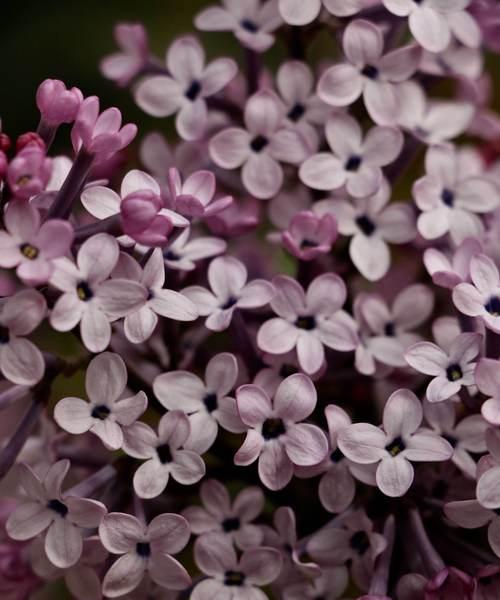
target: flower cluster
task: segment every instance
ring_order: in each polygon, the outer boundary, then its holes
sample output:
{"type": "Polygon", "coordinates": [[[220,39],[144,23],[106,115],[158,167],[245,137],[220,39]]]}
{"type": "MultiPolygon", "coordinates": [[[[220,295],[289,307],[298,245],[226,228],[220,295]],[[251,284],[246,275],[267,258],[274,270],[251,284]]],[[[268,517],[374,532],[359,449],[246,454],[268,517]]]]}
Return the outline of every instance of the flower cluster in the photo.
{"type": "Polygon", "coordinates": [[[485,55],[500,50],[498,4],[492,0],[224,0],[196,14],[193,25],[202,32],[229,32],[245,50],[241,64],[226,56],[208,60],[197,36],[181,35],[169,45],[164,63],[151,52],[146,31],[139,23],[118,24],[114,33],[119,51],[102,59],[101,74],[130,91],[139,108],[161,122],[173,116],[179,140],[168,142],[158,131],[143,135],[115,107],[102,110],[100,99],[52,79],[41,83],[35,96],[41,119],[36,131],[22,134],[13,146],[7,134],[0,134],[0,477],[0,597],[11,600],[53,596],[57,580],[78,600],[109,598],[191,600],[494,600],[500,595],[500,118],[489,105],[492,76],[486,69],[485,55]],[[66,155],[54,155],[51,144],[69,126],[66,155]],[[275,44],[287,57],[273,70],[267,53],[275,44]]]}

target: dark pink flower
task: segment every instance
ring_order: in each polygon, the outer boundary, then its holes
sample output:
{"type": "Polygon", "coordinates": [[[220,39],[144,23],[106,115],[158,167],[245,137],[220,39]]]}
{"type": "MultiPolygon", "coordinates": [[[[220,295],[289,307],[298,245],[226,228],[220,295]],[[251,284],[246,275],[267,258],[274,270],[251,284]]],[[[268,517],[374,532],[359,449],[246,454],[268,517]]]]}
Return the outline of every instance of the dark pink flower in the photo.
{"type": "Polygon", "coordinates": [[[42,82],[38,88],[36,98],[37,105],[44,123],[53,126],[57,126],[63,123],[70,123],[74,121],[76,117],[83,99],[83,95],[81,91],[75,87],[67,89],[64,83],[59,80],[47,79],[42,82]]]}
{"type": "Polygon", "coordinates": [[[22,200],[27,200],[33,196],[45,190],[52,173],[52,159],[48,158],[44,149],[40,148],[36,143],[25,145],[8,165],[6,177],[10,190],[15,197],[22,200]]]}

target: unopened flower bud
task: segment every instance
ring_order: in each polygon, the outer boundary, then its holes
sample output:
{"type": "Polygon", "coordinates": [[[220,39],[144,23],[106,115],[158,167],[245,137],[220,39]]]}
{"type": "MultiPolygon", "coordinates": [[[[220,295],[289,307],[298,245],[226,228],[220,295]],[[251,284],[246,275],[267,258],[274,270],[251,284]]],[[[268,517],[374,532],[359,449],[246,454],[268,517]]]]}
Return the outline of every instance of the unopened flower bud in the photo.
{"type": "Polygon", "coordinates": [[[57,126],[63,123],[69,123],[74,121],[83,100],[83,94],[76,86],[68,90],[62,81],[53,79],[47,79],[42,82],[38,88],[36,96],[36,102],[41,114],[43,121],[49,125],[57,126]]]}

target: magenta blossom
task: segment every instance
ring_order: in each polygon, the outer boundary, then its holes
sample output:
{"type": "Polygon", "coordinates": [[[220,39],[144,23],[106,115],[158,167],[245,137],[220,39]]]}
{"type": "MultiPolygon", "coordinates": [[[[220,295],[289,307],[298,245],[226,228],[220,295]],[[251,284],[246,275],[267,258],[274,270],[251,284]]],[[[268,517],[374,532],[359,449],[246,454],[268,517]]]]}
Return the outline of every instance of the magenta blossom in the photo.
{"type": "Polygon", "coordinates": [[[272,401],[263,390],[255,385],[244,385],[238,388],[236,396],[238,409],[241,419],[248,429],[245,441],[234,457],[235,465],[249,465],[258,459],[259,476],[266,487],[273,490],[281,489],[287,485],[293,476],[293,465],[308,466],[320,463],[327,454],[328,446],[325,434],[315,425],[300,423],[312,413],[316,405],[316,392],[314,385],[308,377],[302,374],[294,374],[284,380],[279,386],[272,401]]]}
{"type": "Polygon", "coordinates": [[[147,35],[143,26],[138,23],[127,24],[122,22],[114,27],[114,38],[121,51],[107,56],[100,62],[100,68],[103,75],[109,79],[116,81],[118,85],[125,86],[129,84],[141,71],[147,65],[149,57],[149,48],[147,35]]]}
{"type": "Polygon", "coordinates": [[[47,79],[39,85],[36,96],[37,105],[44,123],[51,126],[57,126],[63,123],[70,123],[74,121],[76,117],[83,99],[83,93],[77,88],[67,89],[63,81],[47,79]]]}
{"type": "Polygon", "coordinates": [[[22,200],[26,200],[44,191],[51,177],[52,171],[52,159],[48,158],[44,149],[34,142],[21,149],[7,167],[6,179],[10,189],[15,198],[22,200]]]}
{"type": "Polygon", "coordinates": [[[231,196],[226,196],[213,201],[216,183],[215,176],[210,171],[198,171],[192,174],[183,182],[179,171],[175,168],[170,168],[168,174],[168,178],[170,194],[170,200],[173,205],[172,207],[181,214],[191,218],[200,217],[210,217],[226,209],[232,204],[233,200],[231,196]]]}
{"type": "Polygon", "coordinates": [[[329,213],[322,216],[318,216],[311,212],[307,211],[303,211],[295,214],[290,223],[286,231],[282,233],[282,242],[285,248],[293,255],[301,260],[308,261],[315,259],[320,255],[330,252],[332,246],[337,236],[337,225],[335,217],[329,213]]]}

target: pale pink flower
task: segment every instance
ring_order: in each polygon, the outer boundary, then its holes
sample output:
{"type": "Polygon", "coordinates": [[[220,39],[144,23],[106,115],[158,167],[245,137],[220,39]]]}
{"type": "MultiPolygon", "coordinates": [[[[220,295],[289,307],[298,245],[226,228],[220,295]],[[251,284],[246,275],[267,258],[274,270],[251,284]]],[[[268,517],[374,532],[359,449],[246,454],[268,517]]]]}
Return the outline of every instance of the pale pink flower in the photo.
{"type": "Polygon", "coordinates": [[[319,214],[333,214],[337,220],[339,231],[342,235],[352,236],[349,246],[349,252],[351,259],[356,267],[364,277],[370,281],[378,281],[389,271],[391,259],[388,243],[403,244],[412,241],[416,236],[415,217],[411,206],[400,202],[389,204],[392,189],[384,177],[378,190],[372,197],[347,199],[337,198],[324,200],[314,203],[313,211],[319,214]]]}
{"type": "Polygon", "coordinates": [[[208,281],[212,292],[201,286],[191,286],[182,290],[182,293],[195,303],[201,316],[207,316],[204,326],[213,331],[221,331],[227,329],[231,322],[234,311],[238,309],[248,309],[261,307],[268,303],[274,295],[274,286],[269,282],[262,279],[256,279],[247,283],[248,274],[245,265],[234,257],[225,256],[213,259],[208,268],[208,281]]]}
{"type": "Polygon", "coordinates": [[[138,106],[148,114],[157,117],[165,117],[176,113],[176,130],[184,140],[196,140],[202,136],[206,128],[208,115],[205,98],[214,95],[225,87],[236,76],[238,69],[236,62],[229,58],[221,58],[211,62],[205,66],[205,53],[197,39],[191,36],[177,38],[168,49],[166,63],[169,75],[157,75],[145,77],[135,89],[134,96],[138,106]]]}
{"type": "Polygon", "coordinates": [[[258,347],[272,354],[284,354],[296,348],[300,366],[308,375],[320,370],[325,358],[324,346],[345,352],[353,351],[357,344],[357,338],[355,322],[349,314],[342,309],[347,293],[343,280],[335,273],[327,273],[316,277],[305,292],[298,282],[288,276],[278,275],[272,280],[277,294],[271,299],[271,307],[278,316],[267,321],[260,327],[257,336],[258,347]]]}
{"type": "Polygon", "coordinates": [[[462,386],[470,387],[475,385],[474,370],[477,364],[474,360],[481,350],[483,339],[482,335],[475,333],[463,333],[457,336],[449,349],[444,350],[437,345],[430,342],[419,342],[409,347],[405,353],[405,359],[409,365],[419,372],[434,376],[427,387],[426,394],[428,401],[432,403],[444,401],[458,394],[462,386]]]}
{"type": "Polygon", "coordinates": [[[222,0],[223,7],[211,6],[205,9],[195,17],[195,26],[202,31],[231,31],[242,45],[256,52],[264,52],[272,46],[275,39],[271,33],[281,25],[282,19],[279,13],[277,0],[268,0],[263,3],[258,0],[247,0],[243,3],[238,0],[222,0]]]}
{"type": "Polygon", "coordinates": [[[194,548],[194,555],[196,563],[202,572],[208,577],[197,584],[190,596],[190,600],[207,600],[211,598],[238,600],[264,600],[268,597],[259,588],[267,585],[276,579],[280,572],[282,564],[281,554],[276,549],[265,547],[251,548],[244,551],[239,560],[231,542],[223,535],[216,533],[211,533],[199,538],[196,542],[194,548]]]}
{"type": "Polygon", "coordinates": [[[299,129],[288,127],[284,121],[286,115],[285,106],[273,91],[266,89],[252,95],[245,105],[244,120],[246,129],[235,127],[224,129],[212,138],[209,145],[210,156],[217,165],[225,169],[234,169],[242,167],[241,176],[243,184],[251,194],[260,199],[267,199],[276,195],[282,187],[284,176],[280,163],[300,164],[313,150],[308,139],[299,129]]]}
{"type": "Polygon", "coordinates": [[[124,329],[127,339],[133,343],[141,343],[150,338],[158,322],[158,316],[179,321],[194,321],[198,316],[198,312],[193,302],[179,292],[165,288],[165,269],[162,251],[156,248],[142,268],[137,261],[128,254],[121,253],[117,264],[112,273],[112,278],[120,278],[140,283],[146,290],[145,300],[137,310],[127,315],[124,320],[124,329]]]}
{"type": "Polygon", "coordinates": [[[201,479],[205,474],[205,465],[199,454],[191,450],[183,449],[190,434],[190,423],[188,418],[181,410],[173,410],[163,415],[158,424],[158,435],[146,424],[137,422],[129,427],[124,431],[124,438],[123,447],[126,453],[135,458],[146,460],[135,472],[133,482],[135,492],[141,498],[150,499],[158,496],[165,490],[171,475],[174,480],[183,485],[192,485],[201,479]]]}
{"type": "Polygon", "coordinates": [[[105,77],[114,81],[121,86],[127,86],[147,65],[149,58],[149,47],[147,34],[143,26],[138,23],[121,23],[114,26],[113,33],[115,40],[121,51],[107,56],[100,61],[100,70],[105,77]]]}
{"type": "MultiPolygon", "coordinates": [[[[475,109],[475,114],[473,119],[468,128],[468,132],[485,140],[492,141],[500,137],[500,117],[497,112],[490,107],[492,102],[493,90],[493,84],[492,79],[488,74],[479,72],[475,77],[469,78],[466,74],[459,79],[457,92],[460,98],[473,102],[475,109]]],[[[481,52],[479,57],[482,58],[481,52]]]]}
{"type": "Polygon", "coordinates": [[[32,386],[40,381],[44,375],[45,365],[42,353],[34,344],[24,337],[34,331],[44,318],[47,312],[47,306],[44,297],[37,290],[21,290],[7,299],[0,307],[0,371],[4,377],[15,384],[32,386]]]}
{"type": "Polygon", "coordinates": [[[445,49],[449,44],[453,35],[466,45],[478,46],[481,40],[481,35],[477,24],[471,15],[463,9],[469,5],[470,0],[450,0],[446,2],[439,0],[426,0],[422,2],[415,2],[411,0],[382,0],[385,7],[392,13],[401,17],[408,17],[410,31],[418,42],[426,49],[432,52],[439,52],[445,49]]]}
{"type": "Polygon", "coordinates": [[[0,230],[0,266],[6,268],[16,267],[16,275],[28,285],[40,285],[49,279],[54,269],[53,260],[68,253],[73,240],[73,228],[69,222],[61,219],[50,219],[42,223],[39,211],[33,204],[13,199],[8,205],[4,214],[4,223],[6,230],[0,230]]]}
{"type": "Polygon", "coordinates": [[[119,258],[119,247],[115,239],[107,234],[97,234],[86,240],[79,249],[75,265],[69,258],[60,258],[55,260],[55,270],[49,282],[64,293],[56,301],[50,315],[50,323],[57,331],[70,331],[79,323],[83,342],[87,348],[93,352],[100,352],[108,346],[111,338],[111,327],[110,322],[133,312],[142,306],[147,298],[147,290],[137,282],[124,279],[108,279],[119,258]]]}
{"type": "Polygon", "coordinates": [[[320,599],[327,600],[335,600],[341,597],[348,584],[348,570],[344,567],[333,567],[322,569],[322,575],[309,581],[288,585],[283,591],[283,600],[316,600],[320,599]]]}
{"type": "Polygon", "coordinates": [[[103,592],[106,597],[112,598],[121,596],[134,590],[141,582],[146,574],[159,586],[168,590],[183,590],[191,584],[191,579],[187,571],[172,555],[181,551],[187,544],[190,536],[189,525],[182,516],[171,513],[164,513],[157,516],[146,526],[135,517],[124,513],[109,513],[102,521],[99,527],[99,535],[104,546],[110,553],[121,555],[108,570],[103,581],[103,592]]]}
{"type": "Polygon", "coordinates": [[[421,56],[421,48],[417,45],[402,47],[383,55],[384,39],[382,30],[376,25],[366,20],[359,19],[350,22],[345,29],[343,36],[343,51],[348,62],[335,65],[324,72],[318,83],[318,95],[324,102],[335,107],[350,106],[362,95],[369,115],[378,125],[390,125],[396,122],[399,107],[398,84],[409,79],[417,69],[421,56]]]}
{"type": "Polygon", "coordinates": [[[383,552],[387,545],[386,541],[383,535],[374,531],[374,525],[363,510],[356,510],[343,519],[340,526],[324,527],[314,534],[307,543],[306,550],[310,556],[321,564],[332,565],[341,565],[351,560],[350,568],[351,574],[357,585],[364,589],[368,587],[376,558],[383,552]]]}
{"type": "Polygon", "coordinates": [[[359,123],[349,115],[334,114],[328,119],[325,129],[326,138],[332,152],[324,152],[311,156],[301,166],[299,172],[300,179],[311,188],[328,191],[340,188],[345,185],[349,194],[356,197],[365,197],[376,193],[382,182],[382,167],[394,161],[400,153],[403,145],[403,136],[399,129],[392,127],[372,127],[364,137],[359,123]]]}
{"type": "Polygon", "coordinates": [[[322,6],[330,13],[335,16],[344,17],[353,15],[360,11],[364,5],[364,0],[309,0],[305,2],[302,0],[279,0],[279,9],[282,17],[285,22],[291,25],[305,25],[316,19],[320,13],[322,6]]]}
{"type": "Polygon", "coordinates": [[[249,487],[242,490],[236,497],[232,503],[226,487],[216,480],[211,479],[201,483],[200,494],[203,506],[191,506],[184,510],[182,514],[189,522],[193,534],[204,535],[211,532],[220,532],[235,543],[237,547],[243,550],[249,547],[259,546],[264,538],[262,528],[252,523],[263,510],[265,499],[261,489],[257,487],[249,487]]]}
{"type": "Polygon", "coordinates": [[[494,262],[487,256],[483,254],[478,254],[471,259],[470,266],[470,274],[472,283],[461,283],[453,289],[452,297],[455,305],[460,312],[473,317],[480,317],[486,326],[495,332],[500,333],[500,279],[498,270],[494,262]]]}
{"type": "Polygon", "coordinates": [[[231,432],[240,433],[246,430],[245,426],[239,418],[235,399],[229,396],[236,382],[238,374],[238,366],[234,355],[227,353],[220,353],[211,358],[206,367],[204,381],[194,374],[188,371],[173,371],[159,375],[153,382],[153,389],[156,396],[163,406],[169,410],[182,410],[188,415],[190,426],[190,435],[184,446],[201,454],[207,451],[213,444],[217,436],[219,425],[231,432]]]}
{"type": "Polygon", "coordinates": [[[480,236],[484,229],[482,222],[477,214],[492,212],[499,204],[500,193],[494,184],[485,177],[478,176],[473,170],[472,174],[466,167],[470,166],[462,160],[453,146],[449,145],[432,146],[427,150],[425,162],[426,175],[415,182],[413,186],[413,193],[417,206],[423,211],[417,222],[418,231],[427,239],[435,239],[449,232],[454,243],[458,245],[468,237],[480,236]]]}
{"type": "Polygon", "coordinates": [[[173,204],[172,208],[181,214],[191,218],[209,217],[214,215],[225,209],[231,205],[233,201],[232,196],[224,196],[214,201],[213,197],[216,190],[216,179],[212,172],[208,171],[198,171],[192,174],[183,182],[179,171],[175,168],[170,168],[168,172],[168,178],[170,194],[170,200],[173,204]]]}
{"type": "Polygon", "coordinates": [[[76,153],[82,147],[87,153],[95,156],[101,161],[108,159],[114,154],[129,145],[136,135],[137,131],[136,125],[129,123],[122,127],[122,114],[116,107],[109,108],[100,113],[98,96],[89,96],[82,102],[71,132],[71,136],[73,147],[76,153]]]}
{"type": "Polygon", "coordinates": [[[46,79],[39,85],[36,95],[36,102],[44,123],[54,126],[57,126],[63,123],[70,123],[74,121],[83,100],[83,95],[79,88],[74,87],[68,90],[62,81],[54,79],[46,79]]]}
{"type": "Polygon", "coordinates": [[[328,452],[327,438],[320,428],[315,425],[300,423],[312,413],[316,405],[317,397],[314,385],[306,375],[295,374],[286,379],[279,386],[272,401],[262,389],[255,385],[244,385],[238,388],[236,396],[238,410],[242,421],[248,428],[246,439],[234,457],[235,464],[243,466],[249,465],[258,459],[258,467],[260,479],[269,489],[276,490],[284,488],[293,477],[293,465],[308,466],[320,463],[328,452]]]}
{"type": "Polygon", "coordinates": [[[44,191],[51,177],[52,171],[52,159],[47,157],[45,149],[40,147],[37,143],[32,143],[23,147],[9,163],[6,172],[6,180],[14,197],[21,200],[26,200],[44,191]]]}
{"type": "Polygon", "coordinates": [[[248,233],[254,230],[258,226],[260,221],[261,205],[255,198],[249,197],[239,201],[234,200],[231,204],[216,214],[207,218],[206,223],[212,232],[219,236],[230,237],[237,237],[248,233]]]}
{"type": "Polygon", "coordinates": [[[356,361],[362,364],[376,360],[386,365],[394,367],[402,367],[407,365],[404,357],[404,353],[408,347],[422,339],[413,330],[430,317],[434,304],[434,297],[432,291],[422,284],[414,284],[404,288],[395,298],[390,308],[383,298],[376,294],[363,293],[358,296],[356,303],[358,317],[367,328],[368,332],[363,341],[356,351],[356,361]]]}
{"type": "Polygon", "coordinates": [[[224,253],[227,248],[227,243],[223,240],[216,237],[212,237],[204,236],[191,238],[192,230],[188,227],[163,250],[164,261],[167,268],[179,271],[193,271],[196,267],[196,262],[208,258],[224,253]]]}
{"type": "Polygon", "coordinates": [[[481,406],[481,412],[486,421],[495,426],[500,425],[500,361],[488,358],[482,358],[478,361],[474,375],[476,385],[482,393],[489,397],[481,406]]]}
{"type": "Polygon", "coordinates": [[[450,258],[441,251],[434,248],[430,248],[425,251],[423,255],[423,262],[435,285],[451,289],[460,283],[467,282],[470,280],[470,262],[474,255],[480,254],[483,250],[482,244],[475,238],[467,238],[461,242],[450,258]]]}
{"type": "Polygon", "coordinates": [[[420,429],[423,417],[423,410],[420,401],[410,390],[400,389],[393,393],[388,400],[384,409],[383,420],[383,429],[368,423],[356,423],[341,431],[338,437],[338,443],[341,450],[349,459],[360,464],[371,464],[378,463],[376,474],[377,485],[384,494],[391,497],[399,497],[405,494],[413,483],[414,471],[410,461],[447,461],[453,456],[453,448],[446,439],[426,429],[420,429]]]}
{"type": "Polygon", "coordinates": [[[6,529],[10,537],[19,540],[28,540],[45,531],[45,551],[50,561],[59,568],[67,568],[76,564],[81,556],[83,544],[83,530],[96,528],[106,513],[106,506],[97,500],[67,495],[61,492],[61,486],[70,466],[69,460],[61,460],[51,466],[42,481],[25,463],[19,463],[18,470],[21,485],[27,495],[27,500],[14,510],[7,521],[6,529]]]}
{"type": "Polygon", "coordinates": [[[289,252],[300,260],[309,261],[314,259],[322,254],[326,254],[330,252],[331,248],[337,237],[337,223],[335,217],[331,214],[326,214],[319,216],[309,211],[301,211],[296,214],[290,222],[287,230],[282,233],[282,244],[289,252]]]}
{"type": "Polygon", "coordinates": [[[145,393],[141,391],[133,396],[120,399],[124,392],[127,380],[127,370],[123,360],[118,354],[104,352],[91,360],[86,372],[85,383],[88,401],[75,397],[65,397],[58,402],[54,409],[54,418],[60,427],[72,434],[81,434],[89,431],[101,439],[106,447],[113,450],[119,449],[123,442],[123,436],[122,427],[132,425],[145,411],[147,407],[147,398],[145,393]]]}
{"type": "MultiPolygon", "coordinates": [[[[466,47],[459,43],[453,41],[446,49],[439,53],[435,53],[427,51],[422,52],[422,59],[419,68],[421,72],[433,75],[450,77],[451,76],[458,78],[461,87],[461,78],[467,78],[471,86],[477,85],[476,80],[481,76],[483,69],[483,55],[480,48],[472,48],[466,47]]],[[[458,94],[465,99],[466,95],[458,94]]]]}

